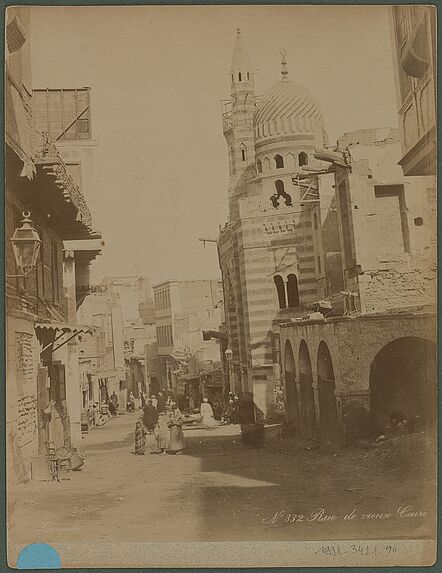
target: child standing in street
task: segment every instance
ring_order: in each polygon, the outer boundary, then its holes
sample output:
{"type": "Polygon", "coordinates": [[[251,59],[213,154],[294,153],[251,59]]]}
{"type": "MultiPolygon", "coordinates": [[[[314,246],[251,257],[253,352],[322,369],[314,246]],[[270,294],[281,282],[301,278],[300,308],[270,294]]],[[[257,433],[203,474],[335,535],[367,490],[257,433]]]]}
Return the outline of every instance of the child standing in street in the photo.
{"type": "Polygon", "coordinates": [[[146,435],[146,431],[141,422],[137,422],[135,429],[135,455],[144,455],[145,453],[146,435]]]}

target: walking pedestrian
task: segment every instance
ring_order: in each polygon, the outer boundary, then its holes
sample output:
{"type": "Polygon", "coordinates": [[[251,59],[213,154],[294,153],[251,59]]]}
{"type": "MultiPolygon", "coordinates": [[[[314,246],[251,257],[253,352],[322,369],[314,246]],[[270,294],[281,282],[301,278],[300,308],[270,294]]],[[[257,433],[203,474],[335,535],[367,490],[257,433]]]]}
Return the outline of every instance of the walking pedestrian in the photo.
{"type": "Polygon", "coordinates": [[[168,417],[165,412],[161,412],[158,417],[158,421],[154,431],[155,438],[157,449],[158,450],[151,453],[159,453],[166,454],[167,449],[169,448],[170,434],[170,430],[168,426],[168,417]]]}
{"type": "Polygon", "coordinates": [[[158,410],[158,401],[155,395],[151,395],[151,400],[152,404],[154,407],[154,408],[158,410]]]}
{"type": "Polygon", "coordinates": [[[152,404],[152,400],[148,400],[147,403],[143,409],[143,422],[150,435],[153,431],[158,421],[158,413],[156,409],[152,404]]]}
{"type": "Polygon", "coordinates": [[[118,406],[115,406],[115,404],[113,400],[111,399],[109,399],[107,406],[108,407],[108,411],[111,417],[113,416],[117,416],[118,411],[117,410],[118,406]]]}
{"type": "Polygon", "coordinates": [[[157,408],[159,413],[161,413],[165,411],[166,402],[166,398],[161,390],[158,394],[158,401],[157,408]]]}
{"type": "Polygon", "coordinates": [[[213,428],[216,424],[214,417],[212,408],[207,398],[205,396],[201,405],[200,410],[201,415],[202,419],[202,424],[207,428],[213,428]]]}
{"type": "Polygon", "coordinates": [[[236,424],[235,425],[239,423],[239,399],[238,395],[234,395],[233,398],[233,403],[231,409],[231,414],[230,419],[232,424],[236,424]]]}
{"type": "Polygon", "coordinates": [[[111,394],[110,400],[112,403],[114,407],[116,412],[118,411],[119,403],[118,398],[115,391],[113,391],[112,396],[111,394]]]}
{"type": "Polygon", "coordinates": [[[184,434],[182,428],[183,418],[181,412],[178,407],[176,403],[172,402],[170,406],[170,410],[168,416],[168,420],[167,424],[170,431],[169,444],[167,452],[171,454],[180,454],[185,447],[185,441],[184,434]]]}
{"type": "Polygon", "coordinates": [[[146,431],[141,422],[137,422],[135,429],[135,455],[144,455],[145,453],[146,435],[146,431]]]}
{"type": "Polygon", "coordinates": [[[127,408],[129,412],[135,412],[135,398],[133,393],[131,392],[130,392],[128,404],[128,406],[127,408]]]}

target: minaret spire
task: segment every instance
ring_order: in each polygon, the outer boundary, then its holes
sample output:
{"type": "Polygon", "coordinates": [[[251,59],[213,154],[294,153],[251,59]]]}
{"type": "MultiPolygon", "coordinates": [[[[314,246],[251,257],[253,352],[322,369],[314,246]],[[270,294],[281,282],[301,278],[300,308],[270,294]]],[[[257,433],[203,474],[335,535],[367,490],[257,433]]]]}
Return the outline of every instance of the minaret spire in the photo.
{"type": "Polygon", "coordinates": [[[288,81],[287,74],[288,76],[287,57],[287,53],[285,49],[281,48],[280,53],[282,57],[281,61],[282,69],[281,68],[282,81],[288,81]]]}
{"type": "Polygon", "coordinates": [[[231,64],[232,85],[236,84],[253,83],[253,73],[251,66],[249,55],[243,43],[243,41],[240,28],[237,28],[233,53],[231,64]]]}

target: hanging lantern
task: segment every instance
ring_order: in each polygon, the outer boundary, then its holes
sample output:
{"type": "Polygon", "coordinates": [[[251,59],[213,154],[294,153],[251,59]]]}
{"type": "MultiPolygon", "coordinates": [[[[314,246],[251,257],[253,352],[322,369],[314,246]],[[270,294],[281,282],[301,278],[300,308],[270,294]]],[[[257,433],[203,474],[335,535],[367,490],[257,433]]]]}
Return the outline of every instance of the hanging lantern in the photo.
{"type": "Polygon", "coordinates": [[[24,211],[23,214],[22,226],[16,229],[12,238],[10,239],[12,246],[17,267],[23,274],[26,278],[36,266],[41,243],[41,241],[37,231],[33,228],[29,211],[24,211]]]}

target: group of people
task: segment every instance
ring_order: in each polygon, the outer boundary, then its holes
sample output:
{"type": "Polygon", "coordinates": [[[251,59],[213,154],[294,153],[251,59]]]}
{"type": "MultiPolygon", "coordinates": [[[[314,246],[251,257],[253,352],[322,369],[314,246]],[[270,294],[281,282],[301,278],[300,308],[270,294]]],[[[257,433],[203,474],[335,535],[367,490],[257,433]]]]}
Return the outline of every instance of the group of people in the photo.
{"type": "MultiPolygon", "coordinates": [[[[154,436],[156,448],[149,453],[174,454],[180,454],[185,447],[185,440],[182,428],[184,421],[183,416],[173,396],[169,395],[166,399],[163,393],[159,391],[158,396],[152,395],[144,405],[141,419],[136,423],[135,434],[135,454],[144,456],[146,448],[146,436],[149,434],[154,436]]],[[[223,413],[221,423],[228,424],[240,424],[243,443],[250,445],[262,445],[264,437],[264,414],[256,405],[251,394],[244,391],[240,396],[229,393],[223,413]]],[[[206,396],[202,401],[200,408],[201,424],[208,429],[219,425],[215,419],[213,409],[206,396]]]]}
{"type": "Polygon", "coordinates": [[[239,396],[231,392],[230,391],[228,395],[227,402],[223,409],[221,422],[225,425],[230,424],[239,424],[239,396]]]}
{"type": "Polygon", "coordinates": [[[153,394],[143,408],[143,413],[140,421],[136,422],[135,435],[135,454],[140,455],[144,455],[146,446],[146,436],[149,434],[154,434],[156,449],[149,453],[174,454],[180,454],[185,447],[185,443],[184,434],[182,429],[183,421],[183,416],[172,396],[165,398],[162,392],[159,392],[158,398],[153,394]]]}

